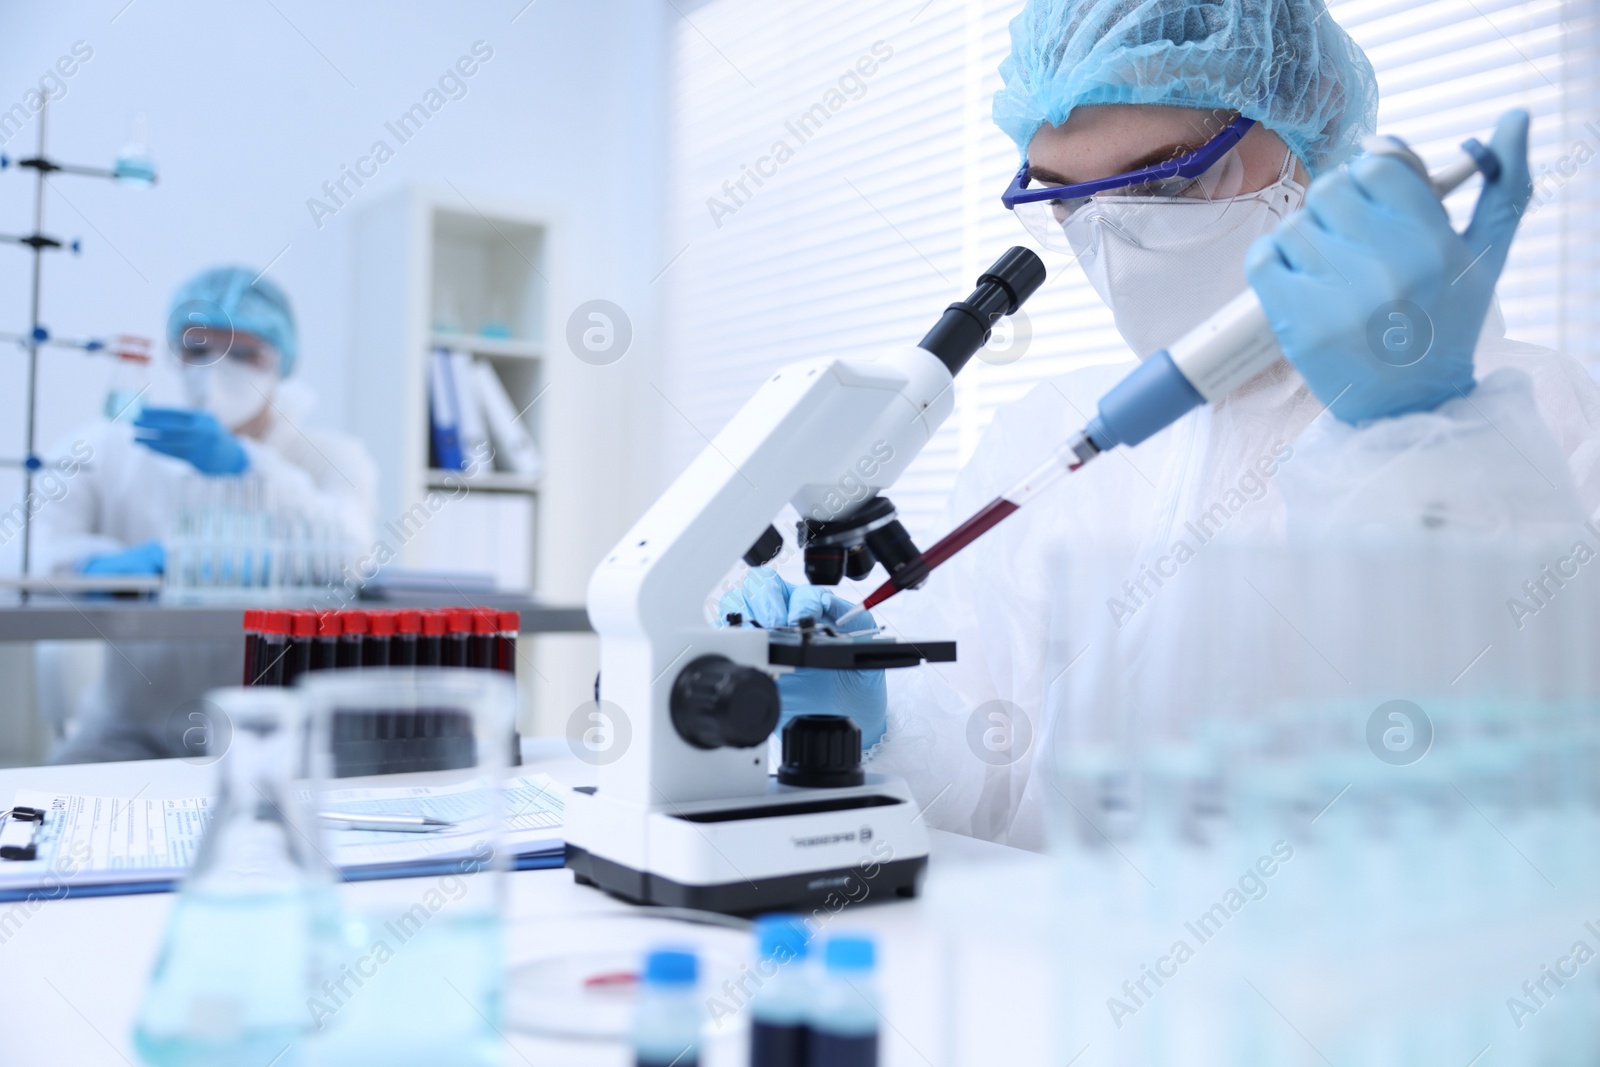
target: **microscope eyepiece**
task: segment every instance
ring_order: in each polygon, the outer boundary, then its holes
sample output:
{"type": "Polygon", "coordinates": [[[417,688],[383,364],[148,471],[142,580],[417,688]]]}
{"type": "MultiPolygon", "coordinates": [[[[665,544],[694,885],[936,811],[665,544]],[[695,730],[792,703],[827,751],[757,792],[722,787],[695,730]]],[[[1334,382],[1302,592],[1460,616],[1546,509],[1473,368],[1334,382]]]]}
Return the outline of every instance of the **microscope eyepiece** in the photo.
{"type": "Polygon", "coordinates": [[[990,268],[979,277],[980,289],[984,283],[994,283],[1006,288],[1011,293],[1012,303],[1005,313],[1013,313],[1037,291],[1046,279],[1046,268],[1038,256],[1026,247],[1013,246],[1000,256],[990,268]]]}
{"type": "Polygon", "coordinates": [[[980,347],[985,344],[994,325],[1001,317],[1015,313],[1046,279],[1046,269],[1037,255],[1025,247],[1015,246],[1006,251],[979,279],[977,286],[967,298],[948,307],[939,321],[919,343],[920,347],[938,357],[954,375],[960,371],[980,347]]]}

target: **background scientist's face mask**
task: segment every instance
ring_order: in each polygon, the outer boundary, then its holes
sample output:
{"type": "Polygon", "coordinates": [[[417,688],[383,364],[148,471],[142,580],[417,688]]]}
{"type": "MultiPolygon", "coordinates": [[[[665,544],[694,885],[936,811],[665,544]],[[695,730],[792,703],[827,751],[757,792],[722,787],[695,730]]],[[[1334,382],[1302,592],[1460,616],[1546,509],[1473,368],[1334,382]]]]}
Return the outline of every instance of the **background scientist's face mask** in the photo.
{"type": "Polygon", "coordinates": [[[185,394],[188,406],[209,411],[229,430],[236,430],[256,417],[271,401],[277,381],[277,354],[271,345],[243,336],[229,338],[227,346],[189,345],[180,355],[185,394]]]}
{"type": "Polygon", "coordinates": [[[1294,156],[1287,152],[1277,181],[1258,191],[1234,195],[1243,179],[1243,165],[1231,151],[1218,166],[1221,172],[1182,196],[1096,196],[1065,215],[1061,225],[1091,284],[1112,311],[1119,332],[1141,360],[1175,342],[1246,287],[1242,262],[1251,243],[1301,206],[1306,188],[1293,179],[1294,156]]]}

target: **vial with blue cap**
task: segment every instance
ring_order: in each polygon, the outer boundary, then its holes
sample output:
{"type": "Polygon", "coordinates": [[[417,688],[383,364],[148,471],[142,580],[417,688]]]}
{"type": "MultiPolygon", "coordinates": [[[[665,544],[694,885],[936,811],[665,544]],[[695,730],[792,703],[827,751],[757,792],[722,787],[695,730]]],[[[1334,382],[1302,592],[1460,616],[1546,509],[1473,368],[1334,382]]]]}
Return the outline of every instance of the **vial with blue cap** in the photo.
{"type": "Polygon", "coordinates": [[[658,948],[647,955],[641,976],[635,1020],[634,1041],[636,1067],[699,1067],[699,1043],[703,1012],[697,995],[698,961],[693,951],[686,948],[658,948]]]}
{"type": "Polygon", "coordinates": [[[807,1054],[809,1067],[875,1067],[878,1063],[879,1014],[877,1008],[875,944],[871,938],[860,934],[832,936],[826,943],[823,955],[824,968],[811,1006],[807,1054]]]}
{"type": "Polygon", "coordinates": [[[800,915],[774,914],[757,918],[754,927],[756,955],[755,970],[761,981],[751,998],[751,1038],[750,1067],[806,1067],[808,1023],[811,986],[805,966],[810,936],[800,915]]]}

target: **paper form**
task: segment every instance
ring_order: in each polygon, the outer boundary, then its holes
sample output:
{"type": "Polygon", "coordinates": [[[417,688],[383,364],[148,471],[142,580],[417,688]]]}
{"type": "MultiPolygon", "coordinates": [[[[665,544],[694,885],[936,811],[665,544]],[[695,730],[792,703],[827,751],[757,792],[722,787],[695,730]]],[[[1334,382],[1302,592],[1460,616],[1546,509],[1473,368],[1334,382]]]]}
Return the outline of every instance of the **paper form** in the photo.
{"type": "MultiPolygon", "coordinates": [[[[491,823],[475,815],[479,804],[471,798],[477,786],[467,783],[447,786],[391,787],[340,789],[323,794],[318,808],[352,814],[423,815],[456,823],[451,828],[429,833],[402,833],[372,830],[334,830],[328,835],[335,863],[344,868],[445,859],[472,855],[475,846],[486,837],[491,823]]],[[[523,776],[505,783],[500,845],[516,856],[557,850],[563,846],[562,827],[563,799],[559,788],[545,775],[523,776]]]]}
{"type": "MultiPolygon", "coordinates": [[[[12,804],[45,810],[46,816],[36,836],[37,860],[0,862],[0,891],[41,888],[40,896],[66,895],[72,886],[171,881],[180,879],[192,863],[215,804],[213,798],[131,799],[17,790],[12,804]]],[[[320,797],[317,809],[369,814],[428,815],[458,824],[429,834],[362,830],[329,830],[325,836],[331,860],[347,871],[467,857],[489,834],[489,820],[472,818],[471,783],[437,786],[369,787],[331,790],[320,797]]],[[[499,845],[512,856],[523,857],[561,851],[564,789],[542,774],[512,778],[504,784],[499,845]]]]}

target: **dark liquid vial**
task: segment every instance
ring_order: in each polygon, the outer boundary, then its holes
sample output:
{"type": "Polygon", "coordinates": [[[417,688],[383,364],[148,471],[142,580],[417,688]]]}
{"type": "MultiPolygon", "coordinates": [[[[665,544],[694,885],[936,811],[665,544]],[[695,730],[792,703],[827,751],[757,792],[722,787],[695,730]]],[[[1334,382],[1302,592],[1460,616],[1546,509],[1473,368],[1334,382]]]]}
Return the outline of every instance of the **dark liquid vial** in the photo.
{"type": "Polygon", "coordinates": [[[338,643],[337,639],[319,637],[312,643],[309,670],[316,671],[332,669],[337,666],[337,657],[338,643]]]}
{"type": "Polygon", "coordinates": [[[389,650],[389,666],[413,666],[417,664],[418,638],[413,634],[400,634],[390,639],[389,650]]]}
{"type": "Polygon", "coordinates": [[[467,667],[483,669],[496,669],[498,664],[497,647],[498,639],[493,633],[475,633],[469,638],[467,667]]]}
{"type": "Polygon", "coordinates": [[[809,1067],[878,1067],[878,1035],[858,1036],[848,1036],[813,1030],[810,1034],[807,1048],[809,1067]]]}
{"type": "Polygon", "coordinates": [[[417,640],[416,666],[440,666],[442,653],[441,649],[442,637],[438,635],[423,634],[417,640]]]}
{"type": "Polygon", "coordinates": [[[284,686],[284,664],[289,649],[287,635],[272,634],[264,636],[260,645],[254,684],[270,686],[284,686]]]}
{"type": "Polygon", "coordinates": [[[369,635],[364,637],[362,642],[361,665],[365,667],[389,666],[389,638],[385,636],[377,636],[369,635]]]}
{"type": "Polygon", "coordinates": [[[247,628],[245,635],[243,676],[242,674],[242,685],[249,686],[255,684],[256,664],[258,660],[258,652],[261,636],[253,630],[247,628]]]}
{"type": "Polygon", "coordinates": [[[314,638],[302,636],[291,636],[287,652],[283,659],[281,686],[292,687],[300,676],[308,672],[310,668],[311,650],[314,638]]]}
{"type": "Polygon", "coordinates": [[[467,650],[469,635],[464,633],[450,633],[445,636],[441,648],[441,660],[443,666],[458,667],[464,667],[468,665],[468,659],[467,650]]]}
{"type": "Polygon", "coordinates": [[[346,635],[338,641],[336,664],[338,668],[352,668],[360,666],[361,660],[362,639],[361,635],[346,635]]]}
{"type": "Polygon", "coordinates": [[[758,1019],[753,1022],[751,1028],[751,1044],[750,1067],[807,1067],[808,1028],[802,1024],[786,1025],[762,1022],[758,1019]]]}

